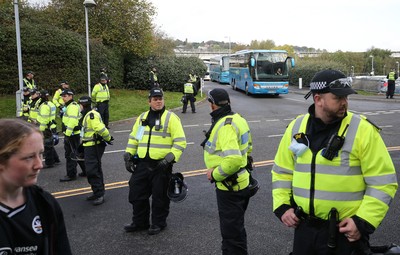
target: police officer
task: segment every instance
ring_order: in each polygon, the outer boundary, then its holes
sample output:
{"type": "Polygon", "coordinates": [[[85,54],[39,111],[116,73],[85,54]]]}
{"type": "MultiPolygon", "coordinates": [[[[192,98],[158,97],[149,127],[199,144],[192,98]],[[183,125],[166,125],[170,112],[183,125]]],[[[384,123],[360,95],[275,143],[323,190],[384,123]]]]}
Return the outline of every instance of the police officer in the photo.
{"type": "Polygon", "coordinates": [[[60,179],[60,182],[66,182],[76,180],[77,168],[78,163],[82,170],[81,176],[86,176],[85,167],[84,162],[77,158],[78,149],[80,142],[80,128],[79,124],[80,114],[80,108],[78,104],[74,101],[73,97],[74,93],[72,90],[66,89],[61,94],[65,104],[63,111],[64,113],[62,119],[62,130],[64,134],[64,146],[66,162],[66,169],[67,175],[60,179]]]}
{"type": "Polygon", "coordinates": [[[102,118],[103,122],[106,126],[108,129],[109,127],[109,108],[110,92],[107,84],[108,82],[108,77],[104,75],[100,77],[100,83],[97,83],[94,87],[92,93],[92,99],[96,104],[97,110],[100,114],[102,118]]]}
{"type": "Polygon", "coordinates": [[[149,74],[149,89],[155,88],[156,87],[160,87],[159,83],[158,82],[158,78],[157,71],[155,67],[153,67],[149,74]]]}
{"type": "Polygon", "coordinates": [[[33,78],[34,78],[34,73],[31,71],[27,71],[26,74],[25,78],[23,79],[24,85],[24,87],[26,87],[32,90],[37,88],[35,82],[33,78]]]}
{"type": "Polygon", "coordinates": [[[37,123],[37,119],[39,107],[41,102],[40,91],[37,89],[31,89],[30,92],[31,99],[29,105],[29,115],[28,122],[35,124],[37,123]]]}
{"type": "Polygon", "coordinates": [[[211,108],[212,125],[206,134],[206,138],[202,144],[204,149],[204,161],[207,168],[207,177],[211,182],[215,183],[218,209],[219,213],[220,227],[222,238],[222,254],[226,255],[237,254],[247,254],[247,240],[244,222],[245,212],[249,203],[250,193],[249,187],[250,179],[250,174],[246,168],[248,156],[252,150],[252,140],[249,126],[246,120],[237,113],[232,112],[230,104],[230,99],[228,94],[224,89],[216,88],[208,92],[208,98],[211,108]]]}
{"type": "Polygon", "coordinates": [[[84,149],[85,161],[85,165],[88,182],[91,186],[93,193],[85,199],[89,201],[93,201],[93,205],[99,205],[104,203],[104,192],[105,194],[104,181],[101,160],[105,150],[106,143],[112,144],[113,139],[108,130],[102,121],[100,114],[91,107],[92,102],[90,97],[86,96],[82,96],[79,100],[80,108],[82,116],[82,141],[84,149]]]}
{"type": "Polygon", "coordinates": [[[62,118],[62,110],[65,103],[64,102],[61,96],[62,91],[65,90],[70,89],[70,87],[67,81],[62,81],[59,86],[59,87],[55,92],[52,101],[54,105],[58,108],[60,113],[60,117],[62,118]]]}
{"type": "Polygon", "coordinates": [[[348,95],[356,93],[351,87],[350,80],[342,72],[329,69],[317,73],[313,78],[310,85],[311,90],[306,98],[312,95],[314,102],[309,108],[307,114],[299,116],[289,124],[279,146],[272,169],[273,207],[274,212],[284,225],[295,228],[293,248],[293,254],[299,255],[320,254],[337,254],[344,255],[357,254],[366,247],[368,248],[368,239],[384,218],[398,187],[394,165],[376,126],[363,117],[348,111],[348,95]]]}
{"type": "Polygon", "coordinates": [[[49,94],[47,90],[40,91],[41,98],[41,102],[39,108],[38,114],[37,121],[39,125],[39,129],[43,132],[44,140],[44,150],[45,164],[43,168],[52,168],[55,163],[60,163],[59,157],[54,147],[54,143],[53,136],[56,132],[56,124],[55,120],[56,116],[56,108],[54,104],[49,100],[49,94]]]}
{"type": "Polygon", "coordinates": [[[393,99],[395,88],[395,82],[398,77],[398,76],[395,72],[393,68],[390,73],[387,75],[388,83],[386,95],[387,100],[388,98],[393,99]]]}
{"type": "Polygon", "coordinates": [[[18,116],[22,118],[23,120],[28,121],[29,117],[29,107],[31,99],[31,97],[30,92],[28,87],[23,87],[22,91],[23,93],[23,95],[21,101],[21,108],[19,114],[18,112],[18,116]]]}
{"type": "Polygon", "coordinates": [[[149,94],[149,100],[150,110],[141,114],[137,119],[132,129],[124,156],[125,165],[127,170],[132,173],[129,183],[129,201],[133,207],[133,212],[132,223],[124,227],[126,232],[131,232],[148,229],[148,234],[153,235],[157,234],[167,226],[166,220],[169,213],[170,200],[167,195],[167,189],[172,170],[173,163],[178,162],[184,149],[186,148],[186,140],[183,128],[180,119],[176,114],[165,109],[163,91],[159,88],[153,88],[149,94]],[[151,216],[151,224],[150,229],[150,206],[149,199],[152,195],[151,216]]]}
{"type": "Polygon", "coordinates": [[[192,79],[189,79],[187,83],[184,84],[184,92],[183,90],[184,96],[182,113],[186,113],[188,102],[190,102],[191,110],[192,108],[192,113],[196,113],[195,106],[195,98],[196,92],[197,92],[192,79]]]}

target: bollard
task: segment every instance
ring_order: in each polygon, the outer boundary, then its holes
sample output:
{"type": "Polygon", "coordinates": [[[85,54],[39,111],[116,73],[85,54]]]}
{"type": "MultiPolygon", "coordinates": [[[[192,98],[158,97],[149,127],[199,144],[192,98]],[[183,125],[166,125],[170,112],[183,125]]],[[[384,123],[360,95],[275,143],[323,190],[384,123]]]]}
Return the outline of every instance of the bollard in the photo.
{"type": "Polygon", "coordinates": [[[299,78],[299,89],[302,89],[302,78],[299,78]]]}

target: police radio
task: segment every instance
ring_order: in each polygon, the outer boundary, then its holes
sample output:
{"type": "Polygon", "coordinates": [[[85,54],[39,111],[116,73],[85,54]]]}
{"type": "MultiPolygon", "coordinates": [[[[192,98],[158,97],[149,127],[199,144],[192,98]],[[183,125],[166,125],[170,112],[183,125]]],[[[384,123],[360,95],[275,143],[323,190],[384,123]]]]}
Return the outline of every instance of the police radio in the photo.
{"type": "Polygon", "coordinates": [[[347,124],[341,136],[340,136],[336,133],[331,136],[325,149],[322,151],[321,155],[326,158],[326,159],[331,160],[336,156],[337,156],[338,152],[342,147],[344,143],[345,139],[344,135],[349,125],[350,124],[347,124]]]}

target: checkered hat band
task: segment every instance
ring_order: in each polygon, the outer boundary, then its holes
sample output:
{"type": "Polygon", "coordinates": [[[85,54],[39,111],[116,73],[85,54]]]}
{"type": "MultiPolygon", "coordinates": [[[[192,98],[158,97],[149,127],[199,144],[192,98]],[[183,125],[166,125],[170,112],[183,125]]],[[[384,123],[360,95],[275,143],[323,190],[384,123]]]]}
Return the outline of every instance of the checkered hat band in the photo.
{"type": "Polygon", "coordinates": [[[310,89],[313,90],[321,90],[326,88],[327,82],[323,81],[325,82],[314,82],[310,83],[310,89]]]}

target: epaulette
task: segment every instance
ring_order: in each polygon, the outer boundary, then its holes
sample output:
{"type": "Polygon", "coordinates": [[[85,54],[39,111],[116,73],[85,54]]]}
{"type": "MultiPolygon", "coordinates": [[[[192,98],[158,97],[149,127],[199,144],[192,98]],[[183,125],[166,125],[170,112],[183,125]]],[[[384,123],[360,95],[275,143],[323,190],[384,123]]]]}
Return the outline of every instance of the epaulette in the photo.
{"type": "Polygon", "coordinates": [[[233,118],[226,118],[225,121],[224,125],[231,125],[232,123],[233,118]]]}
{"type": "Polygon", "coordinates": [[[379,126],[374,123],[369,119],[365,116],[364,115],[360,115],[361,118],[365,120],[373,126],[380,132],[382,130],[379,126]]]}

